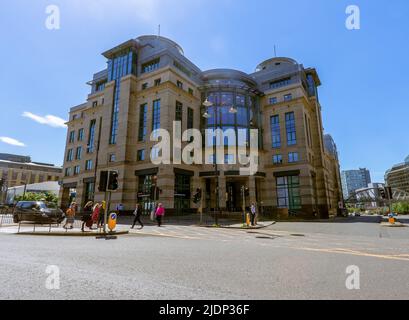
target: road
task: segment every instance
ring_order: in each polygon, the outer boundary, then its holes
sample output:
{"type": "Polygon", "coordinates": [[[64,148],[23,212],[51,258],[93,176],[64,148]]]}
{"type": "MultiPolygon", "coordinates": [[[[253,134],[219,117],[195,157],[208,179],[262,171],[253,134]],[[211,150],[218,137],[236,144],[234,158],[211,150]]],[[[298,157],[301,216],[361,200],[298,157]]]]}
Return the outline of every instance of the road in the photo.
{"type": "Polygon", "coordinates": [[[160,229],[150,226],[113,241],[107,241],[86,237],[47,237],[0,234],[1,252],[0,299],[256,299],[406,299],[409,289],[409,228],[381,228],[378,217],[357,217],[334,222],[280,223],[265,229],[249,231],[201,228],[190,226],[166,226],[160,229]],[[347,267],[353,265],[360,268],[360,290],[348,290],[346,286],[347,267]],[[52,290],[46,288],[47,270],[50,265],[58,267],[60,289],[52,290]]]}

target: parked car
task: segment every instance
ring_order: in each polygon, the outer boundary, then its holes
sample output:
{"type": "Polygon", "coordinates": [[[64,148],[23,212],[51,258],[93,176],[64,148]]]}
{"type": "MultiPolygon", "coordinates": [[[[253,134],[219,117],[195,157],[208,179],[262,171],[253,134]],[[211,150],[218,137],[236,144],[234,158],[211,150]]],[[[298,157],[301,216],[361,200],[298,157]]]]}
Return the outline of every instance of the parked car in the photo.
{"type": "Polygon", "coordinates": [[[21,201],[16,204],[13,213],[13,217],[14,223],[25,222],[32,222],[42,224],[57,223],[61,223],[64,219],[64,215],[63,211],[54,204],[41,201],[21,201]]]}

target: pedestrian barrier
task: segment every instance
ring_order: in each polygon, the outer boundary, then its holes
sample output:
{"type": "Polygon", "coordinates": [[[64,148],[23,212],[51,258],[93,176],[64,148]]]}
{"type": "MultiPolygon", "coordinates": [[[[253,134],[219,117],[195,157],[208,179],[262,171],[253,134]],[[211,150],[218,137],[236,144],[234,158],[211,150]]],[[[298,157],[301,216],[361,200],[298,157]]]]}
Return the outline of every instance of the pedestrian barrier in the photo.
{"type": "Polygon", "coordinates": [[[11,214],[2,214],[1,212],[0,217],[0,228],[5,225],[9,225],[13,224],[13,215],[11,214]]]}

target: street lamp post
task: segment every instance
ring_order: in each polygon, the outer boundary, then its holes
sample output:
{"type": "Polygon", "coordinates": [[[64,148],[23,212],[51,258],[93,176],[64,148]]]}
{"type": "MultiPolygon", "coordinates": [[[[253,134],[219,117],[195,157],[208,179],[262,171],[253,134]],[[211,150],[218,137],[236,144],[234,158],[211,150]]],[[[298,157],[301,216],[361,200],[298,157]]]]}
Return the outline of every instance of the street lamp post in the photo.
{"type": "MultiPolygon", "coordinates": [[[[218,225],[218,214],[220,213],[220,209],[219,180],[219,176],[217,158],[217,152],[216,147],[217,143],[217,139],[216,138],[216,143],[213,143],[213,159],[215,171],[216,187],[216,195],[215,218],[215,223],[217,227],[218,225]]],[[[217,106],[216,106],[206,98],[207,99],[203,102],[203,106],[206,107],[206,110],[203,116],[205,119],[209,119],[212,117],[208,112],[207,108],[214,107],[213,108],[213,116],[214,120],[215,130],[219,127],[221,126],[221,119],[217,119],[217,106]]],[[[229,111],[229,113],[233,114],[237,113],[237,110],[232,106],[229,111]]]]}

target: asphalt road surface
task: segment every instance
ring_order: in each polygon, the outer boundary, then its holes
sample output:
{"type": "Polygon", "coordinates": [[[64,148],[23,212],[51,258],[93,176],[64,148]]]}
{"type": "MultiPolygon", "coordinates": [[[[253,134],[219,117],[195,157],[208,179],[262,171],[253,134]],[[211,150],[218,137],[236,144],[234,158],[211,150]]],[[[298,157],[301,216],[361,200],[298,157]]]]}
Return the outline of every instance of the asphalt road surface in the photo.
{"type": "Polygon", "coordinates": [[[160,229],[152,226],[111,241],[99,240],[87,237],[47,237],[0,234],[1,249],[0,254],[0,299],[407,299],[409,290],[409,228],[388,228],[379,226],[380,217],[356,217],[334,222],[280,223],[265,229],[250,231],[202,228],[186,226],[166,226],[160,229]],[[354,284],[359,284],[359,290],[351,290],[346,287],[348,266],[359,267],[359,278],[354,272],[354,284]]]}

